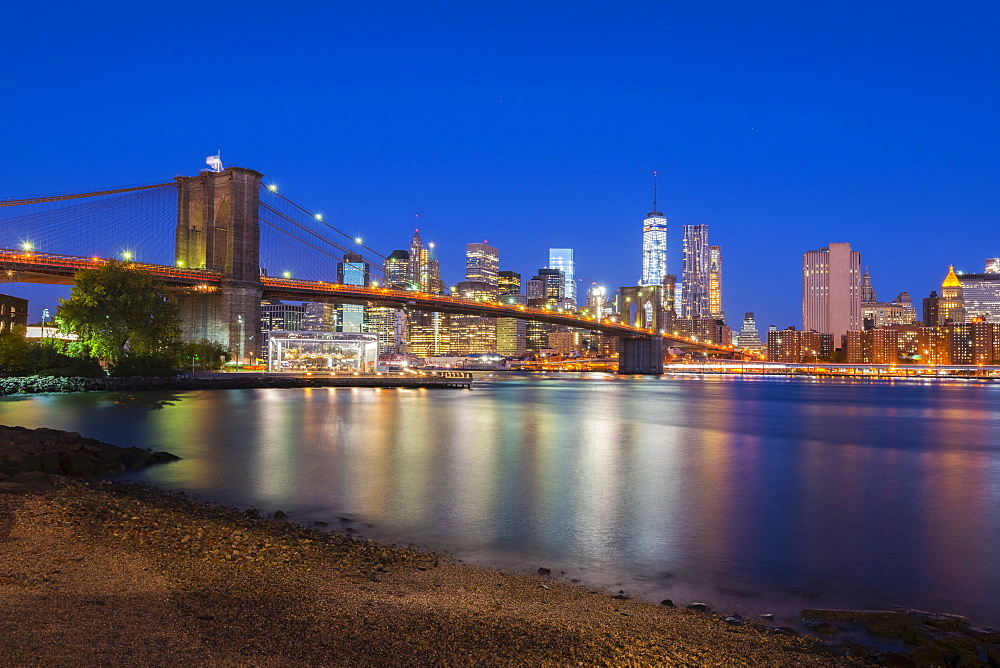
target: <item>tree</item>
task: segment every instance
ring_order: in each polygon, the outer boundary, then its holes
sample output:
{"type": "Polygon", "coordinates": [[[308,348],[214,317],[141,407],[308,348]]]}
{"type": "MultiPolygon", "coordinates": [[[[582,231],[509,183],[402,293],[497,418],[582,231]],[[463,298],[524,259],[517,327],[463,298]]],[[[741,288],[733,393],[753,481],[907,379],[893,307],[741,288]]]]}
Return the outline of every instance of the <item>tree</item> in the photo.
{"type": "Polygon", "coordinates": [[[175,300],[151,275],[125,263],[109,261],[105,265],[76,273],[69,300],[61,300],[55,318],[60,331],[77,334],[84,350],[107,364],[116,375],[137,373],[147,369],[161,370],[170,367],[175,356],[176,339],[180,333],[179,309],[175,300]]]}
{"type": "Polygon", "coordinates": [[[0,373],[11,375],[17,375],[23,372],[28,345],[25,335],[25,327],[17,326],[11,329],[0,331],[0,373]]]}
{"type": "Polygon", "coordinates": [[[221,345],[205,339],[198,342],[190,341],[180,346],[178,360],[180,368],[195,370],[217,370],[222,368],[224,362],[229,360],[228,349],[221,345]]]}

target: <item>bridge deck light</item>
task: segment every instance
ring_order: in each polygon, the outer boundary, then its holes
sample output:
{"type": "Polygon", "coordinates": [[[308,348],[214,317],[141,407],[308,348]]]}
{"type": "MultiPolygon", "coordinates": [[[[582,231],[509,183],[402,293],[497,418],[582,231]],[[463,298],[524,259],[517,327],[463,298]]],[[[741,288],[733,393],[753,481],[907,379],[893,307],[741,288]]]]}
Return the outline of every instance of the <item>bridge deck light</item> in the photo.
{"type": "Polygon", "coordinates": [[[129,261],[133,259],[133,253],[130,251],[124,251],[120,254],[124,260],[129,261]]]}
{"type": "Polygon", "coordinates": [[[283,273],[283,277],[287,279],[291,278],[291,273],[290,271],[286,271],[284,272],[283,273]]]}
{"type": "Polygon", "coordinates": [[[21,244],[21,246],[22,250],[30,252],[34,249],[33,244],[30,242],[26,241],[21,244]]]}

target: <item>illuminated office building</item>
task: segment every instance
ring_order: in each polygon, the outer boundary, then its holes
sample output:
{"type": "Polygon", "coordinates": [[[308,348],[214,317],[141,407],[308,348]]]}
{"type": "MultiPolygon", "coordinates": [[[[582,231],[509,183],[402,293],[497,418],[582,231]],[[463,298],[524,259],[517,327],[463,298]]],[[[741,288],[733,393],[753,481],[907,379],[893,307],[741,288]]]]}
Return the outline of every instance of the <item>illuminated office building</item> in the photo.
{"type": "MultiPolygon", "coordinates": [[[[683,266],[681,291],[682,299],[681,314],[683,318],[695,318],[710,317],[710,279],[711,254],[708,242],[708,225],[683,225],[683,266]]],[[[719,278],[721,287],[721,274],[719,278]]]]}
{"type": "MultiPolygon", "coordinates": [[[[370,268],[362,256],[354,253],[346,253],[342,262],[338,263],[338,283],[343,285],[366,286],[370,285],[370,268]]],[[[346,304],[340,304],[338,311],[338,332],[364,332],[364,317],[365,309],[364,305],[346,304]]]]}
{"type": "MultiPolygon", "coordinates": [[[[904,292],[899,294],[893,302],[861,302],[861,312],[863,329],[875,329],[891,325],[912,325],[918,318],[909,293],[904,292]]],[[[866,291],[862,283],[862,295],[866,291]]]]}
{"type": "Polygon", "coordinates": [[[288,304],[278,301],[262,301],[261,306],[261,331],[298,331],[303,329],[303,318],[307,309],[307,304],[288,304]]]}
{"type": "MultiPolygon", "coordinates": [[[[452,314],[450,319],[451,327],[451,353],[458,356],[478,353],[497,353],[497,318],[460,314],[452,314]]],[[[453,294],[462,298],[489,301],[496,300],[498,289],[496,285],[477,281],[465,281],[456,285],[453,294]]]]}
{"type": "Polygon", "coordinates": [[[327,303],[312,302],[307,304],[302,319],[301,329],[304,331],[325,332],[331,332],[336,331],[337,315],[337,309],[335,305],[327,303]]]}
{"type": "Polygon", "coordinates": [[[410,285],[410,256],[408,251],[404,250],[393,250],[384,262],[383,270],[383,287],[394,289],[408,289],[410,285]]]}
{"type": "Polygon", "coordinates": [[[990,274],[1000,274],[1000,258],[990,258],[986,260],[985,273],[990,274]]]}
{"type": "Polygon", "coordinates": [[[737,340],[737,345],[742,348],[757,352],[761,352],[765,347],[759,335],[756,324],[753,312],[746,312],[741,330],[737,340]]]}
{"type": "MultiPolygon", "coordinates": [[[[526,321],[518,318],[497,318],[497,353],[509,357],[521,357],[526,351],[526,321]]],[[[511,271],[500,271],[498,278],[498,301],[507,304],[526,304],[526,298],[521,292],[521,277],[519,273],[511,271]]]]}
{"type": "Polygon", "coordinates": [[[951,323],[961,323],[966,321],[966,311],[964,302],[963,285],[955,273],[954,267],[950,266],[949,271],[941,287],[941,295],[939,301],[939,325],[951,323]]]}
{"type": "Polygon", "coordinates": [[[983,274],[963,274],[957,275],[962,287],[962,298],[966,316],[969,321],[979,318],[988,323],[1000,323],[1000,273],[985,273],[983,274]]]}
{"type": "Polygon", "coordinates": [[[414,234],[411,240],[408,261],[407,280],[412,288],[424,292],[429,292],[429,249],[424,246],[419,234],[419,230],[415,230],[414,234]]]}
{"type": "Polygon", "coordinates": [[[447,355],[451,347],[449,313],[413,311],[408,314],[406,325],[406,351],[421,358],[443,356],[447,355]]]}
{"type": "Polygon", "coordinates": [[[466,247],[466,281],[482,283],[495,287],[498,285],[499,265],[499,250],[485,243],[468,243],[466,247]]]}
{"type": "Polygon", "coordinates": [[[564,298],[567,305],[571,308],[575,308],[577,304],[577,292],[575,274],[575,269],[574,250],[565,248],[550,248],[548,268],[560,270],[563,274],[564,278],[564,298]]]}
{"type": "Polygon", "coordinates": [[[861,329],[861,286],[860,253],[852,250],[849,243],[831,243],[827,247],[803,253],[803,299],[802,303],[803,329],[834,335],[834,344],[837,348],[848,331],[861,329]]]}
{"type": "Polygon", "coordinates": [[[724,314],[722,306],[722,271],[721,248],[719,245],[708,246],[709,255],[708,270],[708,310],[707,317],[718,319],[724,319],[724,314]]]}
{"type": "Polygon", "coordinates": [[[642,274],[639,286],[650,286],[661,285],[663,278],[667,272],[667,220],[663,213],[657,210],[656,181],[656,172],[654,172],[654,193],[652,210],[647,215],[643,222],[642,269],[642,274]]]}

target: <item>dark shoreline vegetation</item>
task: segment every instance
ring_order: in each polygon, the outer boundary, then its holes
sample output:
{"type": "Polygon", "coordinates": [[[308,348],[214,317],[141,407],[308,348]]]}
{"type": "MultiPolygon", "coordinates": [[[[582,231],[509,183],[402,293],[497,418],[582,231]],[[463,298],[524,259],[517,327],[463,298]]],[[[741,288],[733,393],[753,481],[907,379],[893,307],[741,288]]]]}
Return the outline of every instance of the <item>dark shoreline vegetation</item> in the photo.
{"type": "MultiPolygon", "coordinates": [[[[0,551],[18,548],[4,532],[15,532],[23,519],[44,523],[46,531],[64,527],[125,561],[139,557],[159,574],[208,569],[214,575],[208,591],[202,581],[194,601],[185,601],[178,613],[186,624],[217,627],[206,637],[237,634],[246,643],[225,657],[209,653],[206,665],[230,665],[240,660],[316,665],[411,665],[415,663],[505,665],[675,665],[843,665],[850,660],[882,665],[1000,665],[1000,630],[973,627],[961,616],[909,610],[804,610],[805,626],[824,640],[758,620],[717,614],[699,602],[677,610],[671,601],[654,604],[561,581],[542,567],[536,577],[465,565],[431,552],[385,545],[357,536],[346,517],[333,532],[322,523],[298,525],[279,510],[265,516],[258,510],[222,506],[141,484],[100,481],[105,476],[177,459],[173,455],[111,445],[72,432],[0,426],[0,504],[9,520],[0,523],[0,551]],[[249,575],[268,591],[275,572],[291,579],[273,593],[277,600],[300,595],[303,576],[322,578],[339,604],[354,611],[350,620],[338,606],[308,611],[310,626],[283,626],[284,603],[251,624],[244,619],[248,603],[222,593],[249,575]],[[275,633],[292,633],[296,639],[273,647],[275,633]],[[326,628],[327,639],[316,648],[318,627],[326,628]],[[419,595],[422,601],[416,614],[407,599],[419,595]],[[379,642],[361,641],[362,632],[377,635],[379,642]],[[509,600],[497,607],[498,586],[509,600]],[[427,586],[437,576],[446,580],[427,586]]],[[[46,573],[33,573],[0,558],[0,598],[11,616],[41,589],[55,606],[68,588],[56,587],[72,576],[79,556],[46,573]]],[[[103,655],[38,654],[33,662],[17,640],[16,663],[29,666],[68,661],[117,663],[103,655]]],[[[56,542],[71,553],[80,551],[66,535],[56,542]]],[[[101,617],[90,608],[76,606],[78,618],[101,617]]],[[[156,664],[154,657],[131,657],[139,662],[156,664]]],[[[102,592],[105,609],[115,592],[102,592]]]]}

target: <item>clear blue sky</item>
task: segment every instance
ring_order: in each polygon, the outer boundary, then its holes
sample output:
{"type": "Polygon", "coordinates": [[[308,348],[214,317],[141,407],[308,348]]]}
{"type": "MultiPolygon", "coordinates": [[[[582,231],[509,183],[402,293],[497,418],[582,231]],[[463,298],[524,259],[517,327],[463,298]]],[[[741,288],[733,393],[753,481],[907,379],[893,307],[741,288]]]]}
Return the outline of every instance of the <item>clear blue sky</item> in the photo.
{"type": "MultiPolygon", "coordinates": [[[[422,237],[436,241],[446,283],[462,279],[464,243],[487,240],[501,249],[501,267],[530,275],[546,263],[549,246],[576,248],[578,277],[612,287],[635,284],[640,275],[641,220],[651,206],[651,170],[660,172],[660,208],[669,218],[670,272],[680,274],[681,224],[705,223],[724,254],[724,307],[737,328],[745,310],[757,311],[759,325],[800,325],[801,252],[845,240],[861,252],[883,300],[907,289],[917,300],[939,285],[951,263],[966,271],[981,271],[986,257],[1000,255],[997,115],[1000,99],[1000,2],[657,2],[189,3],[12,3],[5,10],[2,124],[0,198],[158,181],[199,171],[206,156],[221,148],[224,162],[262,171],[289,195],[384,252],[406,247],[418,213],[422,237]]],[[[53,300],[41,289],[10,285],[1,289],[33,298],[32,316],[53,300]]]]}

